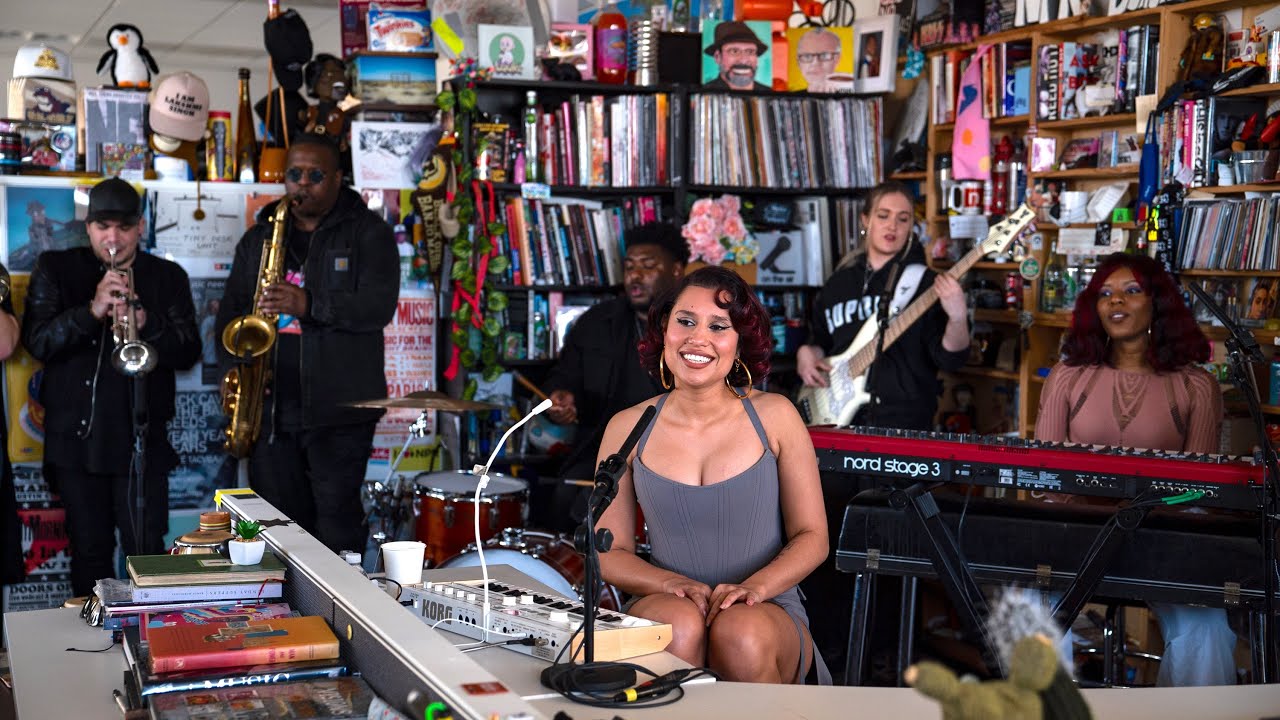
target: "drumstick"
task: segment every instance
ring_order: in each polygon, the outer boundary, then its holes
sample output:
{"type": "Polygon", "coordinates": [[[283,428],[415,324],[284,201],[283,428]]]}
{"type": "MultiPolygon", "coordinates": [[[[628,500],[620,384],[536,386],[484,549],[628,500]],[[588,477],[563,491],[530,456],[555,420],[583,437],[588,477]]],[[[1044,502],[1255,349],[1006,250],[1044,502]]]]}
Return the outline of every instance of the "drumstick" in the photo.
{"type": "Polygon", "coordinates": [[[513,370],[512,373],[515,380],[532,393],[542,400],[546,400],[550,399],[548,395],[530,381],[518,371],[513,370]]]}

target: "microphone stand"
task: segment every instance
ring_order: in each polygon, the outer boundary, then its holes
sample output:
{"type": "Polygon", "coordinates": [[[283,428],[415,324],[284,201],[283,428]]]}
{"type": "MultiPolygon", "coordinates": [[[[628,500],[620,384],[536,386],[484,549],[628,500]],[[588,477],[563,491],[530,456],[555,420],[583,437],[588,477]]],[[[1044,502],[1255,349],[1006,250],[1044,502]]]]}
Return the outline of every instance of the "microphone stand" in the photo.
{"type": "MultiPolygon", "coordinates": [[[[599,576],[599,553],[608,552],[611,548],[613,539],[612,532],[606,528],[597,530],[594,526],[595,519],[602,515],[616,497],[618,480],[628,467],[627,459],[656,414],[656,408],[651,405],[646,408],[619,450],[605,458],[598,467],[584,522],[575,532],[574,548],[584,556],[583,627],[583,666],[591,666],[594,662],[594,626],[598,611],[601,580],[599,576]]],[[[604,665],[582,670],[569,682],[569,675],[575,671],[572,654],[566,664],[547,667],[542,674],[542,684],[562,692],[602,693],[615,692],[635,685],[636,673],[632,668],[616,665],[604,665]]]]}
{"type": "Polygon", "coordinates": [[[1231,376],[1243,393],[1258,437],[1264,468],[1261,533],[1264,568],[1264,599],[1262,623],[1263,640],[1261,652],[1262,683],[1268,683],[1276,681],[1276,656],[1277,641],[1275,612],[1276,574],[1276,518],[1280,503],[1278,484],[1280,480],[1280,466],[1275,448],[1265,430],[1265,420],[1260,406],[1258,390],[1250,364],[1266,362],[1254,335],[1239,325],[1198,283],[1190,282],[1185,284],[1222,324],[1229,331],[1225,340],[1231,376]]]}
{"type": "Polygon", "coordinates": [[[134,519],[135,551],[141,554],[160,552],[163,548],[150,548],[146,546],[147,534],[145,522],[146,517],[145,482],[147,435],[149,424],[149,413],[147,401],[146,374],[134,375],[130,380],[132,386],[133,402],[132,422],[133,426],[133,448],[130,466],[131,482],[134,486],[134,519]]]}

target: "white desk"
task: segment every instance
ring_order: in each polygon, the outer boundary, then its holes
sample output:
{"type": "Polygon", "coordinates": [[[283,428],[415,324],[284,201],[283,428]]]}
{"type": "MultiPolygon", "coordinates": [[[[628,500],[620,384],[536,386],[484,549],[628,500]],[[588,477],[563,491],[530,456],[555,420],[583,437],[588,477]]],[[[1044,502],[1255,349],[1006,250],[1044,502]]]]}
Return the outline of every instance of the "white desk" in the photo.
{"type": "MultiPolygon", "coordinates": [[[[909,689],[781,686],[720,682],[688,686],[685,698],[675,705],[647,710],[631,708],[622,711],[587,708],[547,694],[537,678],[545,662],[502,648],[490,648],[471,655],[548,718],[561,709],[577,720],[611,717],[696,718],[746,717],[789,718],[898,717],[931,720],[941,717],[938,706],[909,689]]],[[[107,646],[109,634],[86,625],[72,608],[7,614],[5,624],[18,720],[43,720],[51,718],[118,718],[111,691],[122,687],[123,655],[117,647],[101,653],[65,652],[65,648],[99,649],[107,646]]],[[[1129,720],[1157,717],[1161,720],[1255,720],[1280,715],[1280,685],[1230,687],[1083,691],[1097,720],[1129,720]]],[[[662,673],[680,663],[665,652],[636,660],[662,673]]],[[[449,638],[467,639],[450,633],[449,638]]],[[[450,576],[431,576],[443,580],[450,576]]]]}

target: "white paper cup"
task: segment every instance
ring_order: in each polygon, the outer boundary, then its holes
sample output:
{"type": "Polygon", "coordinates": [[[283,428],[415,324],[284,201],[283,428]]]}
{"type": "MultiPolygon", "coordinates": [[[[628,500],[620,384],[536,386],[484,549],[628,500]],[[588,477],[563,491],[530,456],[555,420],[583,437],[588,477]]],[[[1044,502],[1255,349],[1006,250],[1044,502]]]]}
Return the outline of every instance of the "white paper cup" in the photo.
{"type": "Polygon", "coordinates": [[[386,577],[403,585],[421,583],[425,551],[425,543],[417,541],[396,541],[386,543],[381,546],[386,577]]]}

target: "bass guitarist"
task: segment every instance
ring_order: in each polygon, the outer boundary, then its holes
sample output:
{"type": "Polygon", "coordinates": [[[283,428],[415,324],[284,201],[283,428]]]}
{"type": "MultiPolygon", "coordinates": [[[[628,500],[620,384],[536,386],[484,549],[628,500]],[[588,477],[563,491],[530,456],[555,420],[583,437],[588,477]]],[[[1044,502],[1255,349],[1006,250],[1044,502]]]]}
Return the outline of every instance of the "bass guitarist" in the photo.
{"type": "MultiPolygon", "coordinates": [[[[826,282],[814,306],[811,341],[797,350],[798,374],[806,385],[828,387],[832,366],[827,359],[846,350],[865,323],[880,323],[879,308],[890,293],[898,310],[933,284],[940,299],[870,365],[867,387],[875,400],[862,406],[854,415],[853,424],[921,430],[931,429],[941,387],[938,371],[955,371],[965,364],[970,343],[966,301],[959,283],[948,275],[908,269],[925,261],[919,245],[912,241],[913,195],[905,185],[890,180],[871,189],[861,219],[863,230],[861,248],[839,266],[826,282]],[[915,282],[914,292],[900,285],[915,282]]],[[[824,599],[809,606],[813,635],[830,668],[843,668],[852,583],[828,562],[816,569],[801,586],[807,597],[824,599]]],[[[844,478],[823,475],[822,481],[831,547],[837,547],[845,506],[857,490],[844,478]]],[[[898,602],[886,598],[876,606],[897,612],[898,602]]],[[[897,617],[874,624],[878,627],[897,628],[897,617]]],[[[875,638],[873,648],[881,647],[880,638],[875,638]]]]}

